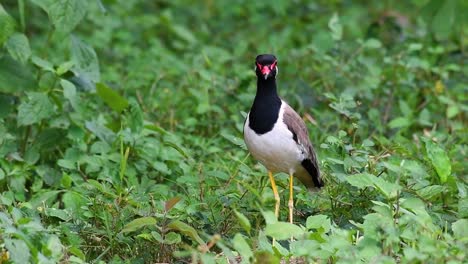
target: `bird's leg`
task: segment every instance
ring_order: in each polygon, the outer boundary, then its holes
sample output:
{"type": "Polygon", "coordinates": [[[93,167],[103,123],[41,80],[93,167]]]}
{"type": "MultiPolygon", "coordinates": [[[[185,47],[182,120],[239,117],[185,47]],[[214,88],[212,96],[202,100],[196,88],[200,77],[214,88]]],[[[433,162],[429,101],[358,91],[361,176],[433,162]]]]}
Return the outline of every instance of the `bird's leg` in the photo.
{"type": "Polygon", "coordinates": [[[272,187],[272,188],[274,195],[276,203],[275,206],[275,213],[276,219],[278,219],[279,213],[280,199],[277,188],[276,184],[271,171],[268,171],[268,173],[272,187]]]}
{"type": "Polygon", "coordinates": [[[289,183],[289,199],[288,203],[289,211],[289,221],[292,225],[293,221],[293,210],[294,206],[293,193],[293,174],[291,173],[288,175],[290,176],[289,183]]]}

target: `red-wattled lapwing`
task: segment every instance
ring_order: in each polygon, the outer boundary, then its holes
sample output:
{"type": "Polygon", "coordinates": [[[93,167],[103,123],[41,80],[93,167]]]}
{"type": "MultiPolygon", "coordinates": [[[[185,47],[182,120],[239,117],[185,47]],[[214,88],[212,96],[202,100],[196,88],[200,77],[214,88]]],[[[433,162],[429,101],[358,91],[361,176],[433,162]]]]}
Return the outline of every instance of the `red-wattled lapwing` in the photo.
{"type": "Polygon", "coordinates": [[[275,207],[275,214],[278,219],[280,200],[278,192],[272,172],[283,172],[289,174],[289,221],[293,223],[293,175],[297,177],[306,187],[313,190],[323,186],[316,155],[311,143],[305,123],[297,113],[284,101],[277,94],[276,76],[278,72],[277,59],[274,55],[268,54],[256,56],[255,69],[257,77],[257,91],[253,104],[244,124],[244,139],[251,154],[267,168],[276,202],[275,207]]]}

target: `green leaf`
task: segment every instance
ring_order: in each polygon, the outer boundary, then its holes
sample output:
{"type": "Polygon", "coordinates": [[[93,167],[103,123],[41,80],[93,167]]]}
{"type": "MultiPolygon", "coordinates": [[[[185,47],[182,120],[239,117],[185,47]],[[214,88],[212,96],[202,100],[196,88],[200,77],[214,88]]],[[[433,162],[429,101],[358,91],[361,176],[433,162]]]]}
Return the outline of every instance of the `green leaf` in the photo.
{"type": "Polygon", "coordinates": [[[62,75],[72,69],[74,65],[74,61],[66,61],[58,66],[56,72],[58,75],[62,75]]]}
{"type": "Polygon", "coordinates": [[[165,235],[163,243],[166,244],[170,244],[168,245],[180,243],[182,239],[181,238],[180,234],[173,232],[169,232],[169,233],[165,235]]]}
{"type": "Polygon", "coordinates": [[[127,122],[129,126],[133,132],[139,133],[142,131],[144,123],[144,119],[143,112],[138,103],[133,97],[129,101],[129,110],[127,114],[127,122]]]}
{"type": "Polygon", "coordinates": [[[459,219],[459,220],[453,223],[452,224],[452,229],[455,237],[459,239],[464,239],[466,243],[467,241],[468,243],[468,220],[466,219],[459,219]]]}
{"type": "Polygon", "coordinates": [[[33,124],[38,123],[43,120],[51,116],[54,112],[54,106],[46,94],[35,92],[31,92],[27,94],[27,100],[21,103],[18,109],[18,126],[24,126],[33,124]]]}
{"type": "Polygon", "coordinates": [[[52,23],[59,32],[68,33],[72,31],[79,23],[84,17],[87,11],[87,1],[81,0],[32,0],[32,2],[38,5],[46,11],[52,23]]]}
{"type": "Polygon", "coordinates": [[[97,93],[102,100],[110,107],[117,112],[121,112],[126,108],[127,108],[129,104],[127,100],[123,97],[121,96],[115,91],[104,84],[99,82],[96,86],[97,89],[97,93]]]}
{"type": "Polygon", "coordinates": [[[191,44],[196,42],[196,38],[195,37],[190,30],[183,26],[173,24],[171,28],[176,35],[187,42],[187,43],[191,44]]]}
{"type": "Polygon", "coordinates": [[[4,56],[0,58],[0,92],[9,94],[24,91],[28,91],[36,89],[36,82],[34,77],[30,69],[24,65],[8,56],[4,56]]]}
{"type": "Polygon", "coordinates": [[[61,78],[60,83],[63,89],[63,94],[66,99],[68,99],[73,109],[77,110],[81,109],[79,102],[79,98],[77,94],[75,85],[67,80],[61,78]]]}
{"type": "Polygon", "coordinates": [[[46,246],[52,257],[56,259],[61,259],[63,251],[63,246],[59,238],[55,235],[52,235],[48,237],[46,246]]]}
{"type": "Polygon", "coordinates": [[[251,225],[247,217],[241,213],[236,210],[234,210],[234,211],[239,222],[239,223],[244,230],[248,233],[250,233],[251,227],[251,225]]]}
{"type": "Polygon", "coordinates": [[[114,132],[108,128],[94,121],[90,122],[86,121],[88,122],[85,122],[85,127],[89,130],[101,140],[110,143],[114,142],[116,136],[114,132]]]}
{"type": "Polygon", "coordinates": [[[59,218],[60,220],[65,221],[69,221],[73,218],[72,217],[71,213],[65,210],[54,208],[45,208],[44,212],[46,216],[59,218]]]}
{"type": "Polygon", "coordinates": [[[167,227],[173,230],[176,230],[185,235],[188,236],[201,245],[205,245],[204,241],[201,238],[198,234],[196,230],[192,227],[178,220],[175,220],[173,221],[167,225],[167,227]]]}
{"type": "Polygon", "coordinates": [[[392,199],[396,197],[398,193],[398,192],[401,188],[400,186],[394,183],[389,182],[381,178],[376,177],[374,181],[374,187],[375,187],[389,199],[392,199]]]}
{"type": "Polygon", "coordinates": [[[351,185],[356,187],[360,189],[367,187],[372,187],[376,188],[388,198],[393,198],[397,196],[397,191],[401,188],[399,185],[392,183],[368,173],[364,173],[360,174],[357,174],[346,177],[346,179],[351,185]]]}
{"type": "Polygon", "coordinates": [[[71,69],[77,77],[85,79],[86,81],[90,81],[94,83],[99,82],[100,78],[100,74],[98,58],[93,48],[83,42],[78,38],[73,36],[71,39],[71,49],[72,61],[75,66],[71,69]]]}
{"type": "Polygon", "coordinates": [[[451,104],[453,105],[449,105],[447,108],[446,114],[447,118],[451,119],[460,113],[461,109],[460,108],[457,104],[451,104]]]}
{"type": "Polygon", "coordinates": [[[318,229],[322,227],[324,230],[324,232],[328,232],[329,231],[331,227],[331,223],[329,217],[325,215],[312,215],[314,216],[310,216],[307,218],[306,225],[307,229],[318,229]]]}
{"type": "Polygon", "coordinates": [[[442,5],[435,15],[432,21],[431,28],[436,37],[440,40],[444,40],[448,38],[453,30],[454,23],[456,15],[455,14],[457,4],[456,0],[445,0],[447,1],[442,1],[442,5]]]}
{"type": "Polygon", "coordinates": [[[4,42],[14,33],[16,24],[14,19],[7,13],[1,4],[0,5],[0,48],[4,42]]]}
{"type": "Polygon", "coordinates": [[[371,49],[378,49],[382,47],[382,43],[377,39],[371,38],[367,40],[366,41],[364,44],[365,47],[371,49]]]}
{"type": "Polygon", "coordinates": [[[421,197],[426,200],[430,200],[431,199],[435,196],[440,194],[446,189],[442,186],[438,185],[430,185],[432,186],[427,186],[415,192],[421,197]]]}
{"type": "Polygon", "coordinates": [[[411,121],[409,118],[405,117],[397,117],[389,122],[388,126],[391,128],[403,128],[407,127],[411,125],[411,121]]]}
{"type": "Polygon", "coordinates": [[[122,230],[123,233],[126,233],[133,232],[144,227],[149,226],[154,226],[156,223],[157,222],[155,218],[153,217],[142,217],[133,220],[125,225],[123,229],[122,230]]]}
{"type": "Polygon", "coordinates": [[[328,26],[331,31],[331,35],[334,40],[341,40],[343,33],[343,27],[339,20],[338,14],[336,13],[335,12],[329,21],[328,26]]]}
{"type": "Polygon", "coordinates": [[[445,151],[438,145],[431,140],[426,138],[422,138],[425,143],[426,150],[427,156],[431,162],[437,173],[439,177],[441,183],[445,183],[451,173],[451,165],[450,160],[445,151]]]}
{"type": "Polygon", "coordinates": [[[296,225],[290,223],[284,222],[276,222],[278,223],[268,224],[265,229],[265,232],[267,235],[279,240],[284,240],[292,238],[290,237],[294,237],[296,238],[303,235],[305,233],[303,229],[296,225]]]}
{"type": "Polygon", "coordinates": [[[21,63],[25,63],[30,57],[32,55],[28,39],[24,34],[20,33],[14,33],[8,40],[5,45],[8,51],[12,58],[21,62],[21,63]]]}
{"type": "Polygon", "coordinates": [[[77,213],[83,210],[81,207],[86,205],[88,201],[86,196],[83,195],[79,193],[72,191],[68,191],[63,194],[62,200],[66,209],[71,211],[75,213],[77,213]]]}
{"type": "Polygon", "coordinates": [[[249,259],[250,261],[253,256],[253,253],[249,245],[245,239],[241,234],[237,233],[234,237],[232,241],[233,242],[233,246],[238,253],[238,254],[243,257],[242,259],[246,261],[242,263],[249,263],[249,259]]]}
{"type": "Polygon", "coordinates": [[[43,70],[47,71],[54,72],[54,65],[50,62],[41,58],[36,56],[32,56],[31,60],[33,64],[37,66],[43,70]]]}
{"type": "Polygon", "coordinates": [[[367,173],[363,173],[361,174],[356,174],[346,177],[346,179],[351,185],[356,187],[360,189],[367,187],[373,186],[374,181],[376,177],[374,175],[367,173]]]}
{"type": "Polygon", "coordinates": [[[10,257],[11,258],[7,260],[14,262],[12,263],[30,263],[30,259],[31,255],[30,250],[27,245],[23,240],[15,239],[5,239],[4,242],[5,246],[9,253],[10,257]]]}
{"type": "Polygon", "coordinates": [[[466,196],[462,198],[458,201],[458,213],[459,217],[464,218],[468,218],[468,196],[466,196]]]}

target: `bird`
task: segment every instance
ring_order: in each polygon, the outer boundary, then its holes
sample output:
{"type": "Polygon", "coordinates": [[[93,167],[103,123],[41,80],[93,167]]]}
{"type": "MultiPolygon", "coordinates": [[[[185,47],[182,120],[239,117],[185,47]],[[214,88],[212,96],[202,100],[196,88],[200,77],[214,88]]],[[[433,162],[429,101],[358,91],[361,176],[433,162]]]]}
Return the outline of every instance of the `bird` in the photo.
{"type": "Polygon", "coordinates": [[[279,215],[280,199],[273,173],[283,172],[289,174],[289,222],[293,223],[294,200],[293,195],[293,176],[297,177],[309,190],[316,191],[324,186],[320,171],[316,153],[310,141],[307,128],[303,120],[295,110],[278,96],[276,78],[278,74],[278,61],[275,55],[269,54],[259,54],[255,60],[255,71],[257,78],[257,88],[255,97],[250,110],[246,117],[243,130],[244,140],[248,149],[252,156],[267,168],[275,200],[275,215],[278,220],[279,215]]]}

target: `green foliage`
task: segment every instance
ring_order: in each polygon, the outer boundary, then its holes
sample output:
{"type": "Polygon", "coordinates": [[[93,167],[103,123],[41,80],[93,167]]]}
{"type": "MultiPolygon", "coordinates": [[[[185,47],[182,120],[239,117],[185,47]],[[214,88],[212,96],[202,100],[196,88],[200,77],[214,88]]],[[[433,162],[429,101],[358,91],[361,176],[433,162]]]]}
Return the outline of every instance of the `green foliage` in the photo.
{"type": "Polygon", "coordinates": [[[467,136],[466,123],[467,30],[466,1],[409,1],[400,3],[344,1],[280,1],[272,2],[220,1],[157,1],[5,0],[0,5],[0,263],[169,262],[216,263],[278,263],[290,260],[300,263],[464,263],[468,249],[468,205],[466,169],[467,136]],[[298,184],[294,187],[295,199],[294,224],[287,223],[288,177],[283,174],[276,175],[281,197],[280,219],[276,219],[272,211],[275,201],[264,169],[249,156],[242,139],[243,121],[255,94],[255,77],[251,69],[255,55],[266,52],[275,53],[280,60],[279,93],[304,116],[318,154],[326,185],[321,192],[312,194],[298,184]]]}

